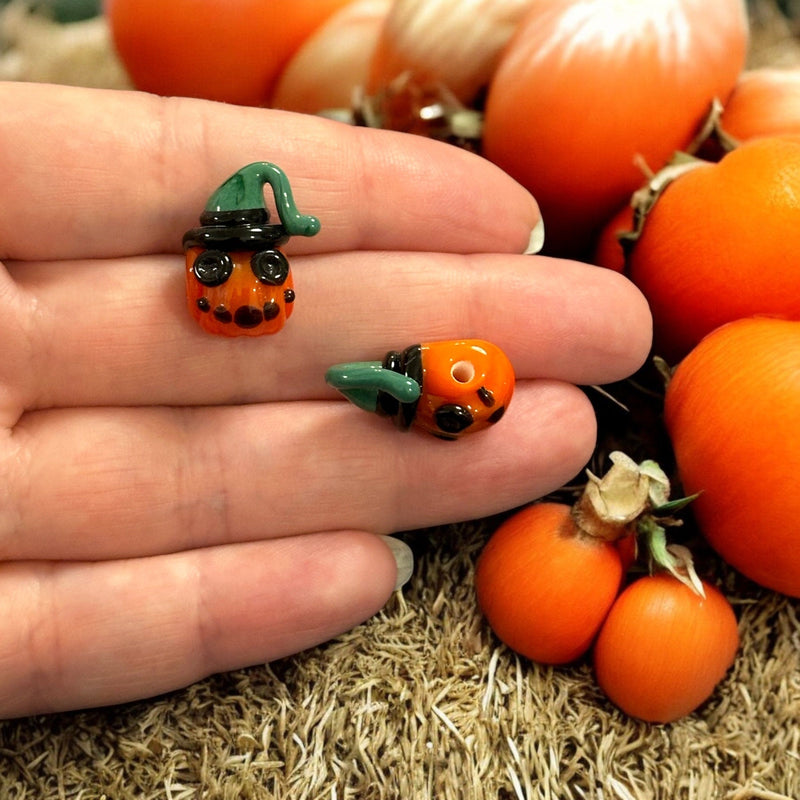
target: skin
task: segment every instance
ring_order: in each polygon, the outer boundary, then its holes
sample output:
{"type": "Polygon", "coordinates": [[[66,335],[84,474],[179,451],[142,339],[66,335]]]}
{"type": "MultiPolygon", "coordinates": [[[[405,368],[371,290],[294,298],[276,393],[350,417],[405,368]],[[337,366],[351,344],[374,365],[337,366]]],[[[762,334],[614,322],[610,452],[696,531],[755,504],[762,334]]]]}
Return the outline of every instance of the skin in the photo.
{"type": "Polygon", "coordinates": [[[277,659],[333,637],[377,612],[391,596],[397,573],[390,550],[377,534],[484,516],[525,502],[557,487],[581,469],[595,444],[595,422],[590,405],[575,385],[619,380],[640,366],[650,346],[650,314],[639,292],[615,272],[522,254],[539,215],[531,195],[489,163],[449,146],[402,134],[354,129],[311,117],[137,94],[0,83],[0,259],[0,343],[0,558],[0,715],[7,717],[133,700],[186,685],[212,673],[277,659]],[[318,237],[292,239],[288,248],[298,296],[294,317],[277,336],[230,339],[205,334],[186,312],[180,238],[196,221],[212,189],[241,165],[266,157],[289,174],[298,205],[323,222],[318,237]],[[517,370],[517,389],[508,413],[498,426],[451,444],[417,432],[405,434],[352,406],[323,381],[328,365],[373,358],[415,342],[464,337],[485,338],[503,348],[517,370]]]}

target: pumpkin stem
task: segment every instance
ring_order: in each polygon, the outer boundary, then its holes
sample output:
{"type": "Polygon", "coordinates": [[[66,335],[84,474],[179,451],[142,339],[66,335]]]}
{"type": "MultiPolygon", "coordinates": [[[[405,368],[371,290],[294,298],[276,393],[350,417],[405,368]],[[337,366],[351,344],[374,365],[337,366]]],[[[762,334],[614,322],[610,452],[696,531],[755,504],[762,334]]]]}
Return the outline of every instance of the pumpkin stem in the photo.
{"type": "Polygon", "coordinates": [[[647,515],[638,522],[638,532],[645,541],[649,556],[651,573],[657,569],[667,571],[701,597],[705,599],[705,591],[695,569],[693,559],[689,549],[680,545],[667,545],[665,528],[656,522],[652,516],[647,515]]]}
{"type": "Polygon", "coordinates": [[[696,498],[697,494],[670,500],[670,480],[656,461],[648,460],[637,463],[621,451],[613,451],[609,457],[613,465],[601,479],[587,469],[588,480],[581,495],[571,509],[575,525],[585,535],[610,541],[615,541],[629,535],[641,540],[647,550],[651,570],[661,569],[669,572],[703,598],[704,590],[695,570],[691,554],[687,548],[667,543],[666,528],[683,524],[673,514],[683,509],[696,498]]]}
{"type": "Polygon", "coordinates": [[[723,103],[717,98],[713,98],[709,111],[700,127],[698,133],[685,150],[693,156],[711,143],[715,144],[725,153],[732,151],[740,145],[740,141],[727,132],[722,125],[722,117],[724,109],[723,103]]]}
{"type": "Polygon", "coordinates": [[[668,164],[647,181],[645,185],[632,194],[630,205],[633,209],[633,227],[631,231],[619,233],[617,237],[626,256],[628,256],[641,235],[648,216],[660,197],[670,184],[684,174],[702,166],[711,166],[710,162],[703,160],[685,152],[676,152],[668,164]]]}
{"type": "Polygon", "coordinates": [[[647,460],[639,464],[622,452],[616,451],[609,455],[612,464],[611,468],[601,479],[587,469],[588,481],[581,496],[573,507],[573,516],[579,529],[590,536],[613,541],[635,532],[637,521],[648,512],[665,504],[669,496],[670,484],[666,475],[656,462],[647,460]]]}

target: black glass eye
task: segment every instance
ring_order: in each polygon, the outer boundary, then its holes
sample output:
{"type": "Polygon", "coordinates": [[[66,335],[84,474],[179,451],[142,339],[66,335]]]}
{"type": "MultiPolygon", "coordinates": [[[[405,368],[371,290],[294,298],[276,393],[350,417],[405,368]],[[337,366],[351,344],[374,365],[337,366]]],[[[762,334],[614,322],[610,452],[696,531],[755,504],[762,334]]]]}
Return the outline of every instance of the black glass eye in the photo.
{"type": "Polygon", "coordinates": [[[434,418],[437,426],[441,431],[451,434],[459,434],[468,428],[474,421],[473,417],[468,408],[454,404],[444,404],[437,409],[434,414],[434,418]]]}
{"type": "Polygon", "coordinates": [[[193,265],[193,271],[195,276],[200,283],[209,287],[219,286],[227,281],[233,270],[233,262],[227,253],[216,250],[207,250],[198,255],[193,265]]]}
{"type": "Polygon", "coordinates": [[[251,258],[251,267],[254,274],[258,280],[269,285],[280,286],[285,282],[289,274],[289,265],[287,260],[283,254],[277,250],[265,250],[255,253],[251,258]]]}

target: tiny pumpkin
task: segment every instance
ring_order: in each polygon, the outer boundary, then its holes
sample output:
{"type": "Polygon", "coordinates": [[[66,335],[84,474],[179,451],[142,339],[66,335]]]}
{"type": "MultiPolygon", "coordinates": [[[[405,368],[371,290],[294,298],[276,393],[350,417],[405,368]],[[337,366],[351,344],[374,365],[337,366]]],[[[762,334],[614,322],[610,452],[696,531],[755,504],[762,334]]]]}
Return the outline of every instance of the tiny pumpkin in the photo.
{"type": "Polygon", "coordinates": [[[507,519],[492,536],[483,551],[476,566],[475,585],[480,608],[497,636],[516,652],[539,663],[560,664],[575,660],[587,651],[619,590],[623,572],[622,556],[613,542],[588,535],[579,528],[571,508],[565,504],[544,502],[532,505],[507,519]]]}
{"type": "Polygon", "coordinates": [[[800,69],[761,68],[744,71],[740,76],[722,111],[720,120],[722,129],[736,140],[743,141],[758,137],[800,133],[800,69]]]}
{"type": "Polygon", "coordinates": [[[729,602],[719,590],[703,581],[703,597],[668,573],[658,573],[635,580],[617,598],[603,624],[594,647],[593,655],[596,678],[600,687],[615,704],[627,714],[649,722],[664,723],[674,721],[690,713],[708,699],[733,663],[739,644],[737,620],[729,602]]]}

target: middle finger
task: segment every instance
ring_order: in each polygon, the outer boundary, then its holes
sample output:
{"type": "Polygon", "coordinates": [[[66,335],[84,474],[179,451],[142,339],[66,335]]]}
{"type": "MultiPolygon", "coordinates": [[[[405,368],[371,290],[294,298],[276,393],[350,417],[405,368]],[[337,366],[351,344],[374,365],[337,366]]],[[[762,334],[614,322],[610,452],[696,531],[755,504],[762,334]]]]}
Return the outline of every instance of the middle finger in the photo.
{"type": "Polygon", "coordinates": [[[168,256],[132,258],[115,262],[78,262],[10,265],[19,302],[10,304],[1,324],[4,341],[23,355],[0,365],[0,383],[14,387],[23,410],[75,406],[202,405],[330,397],[322,376],[333,362],[380,359],[385,352],[420,342],[454,338],[484,338],[504,348],[520,377],[547,377],[579,384],[606,383],[625,377],[639,366],[649,347],[649,310],[636,288],[615,273],[579,263],[529,256],[356,253],[297,257],[293,260],[297,300],[293,316],[282,331],[274,336],[226,338],[203,333],[185,308],[182,259],[168,256]]]}

